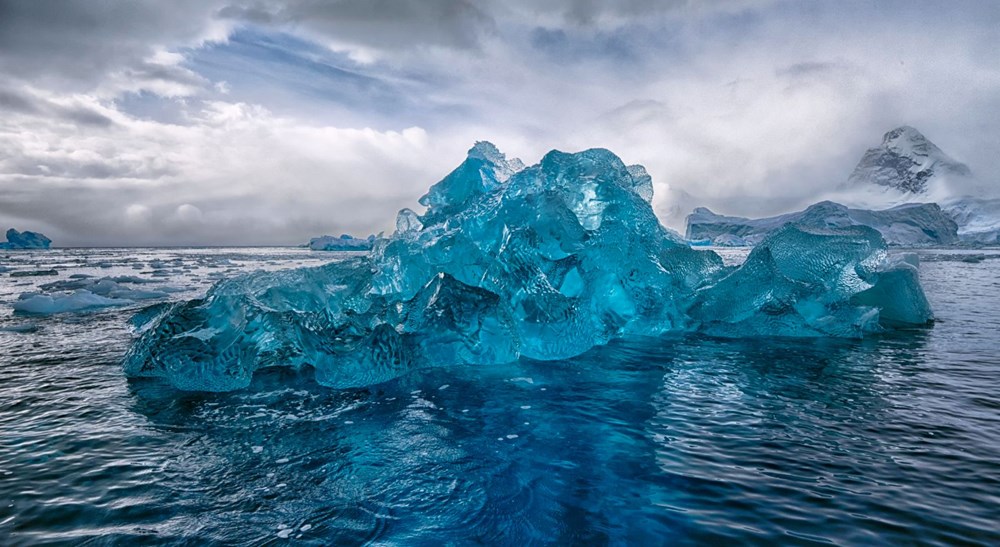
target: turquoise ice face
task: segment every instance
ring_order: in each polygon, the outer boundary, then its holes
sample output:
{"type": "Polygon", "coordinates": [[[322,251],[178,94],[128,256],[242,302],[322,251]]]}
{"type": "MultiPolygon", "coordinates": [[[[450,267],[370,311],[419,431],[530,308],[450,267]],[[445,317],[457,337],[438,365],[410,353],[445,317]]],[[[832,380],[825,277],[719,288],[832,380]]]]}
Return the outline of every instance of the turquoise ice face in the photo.
{"type": "Polygon", "coordinates": [[[763,241],[740,268],[725,267],[715,252],[694,250],[660,224],[651,207],[652,183],[642,166],[627,166],[608,150],[593,149],[573,154],[552,151],[530,168],[507,158],[490,143],[476,143],[466,160],[419,200],[427,208],[423,216],[404,208],[393,235],[376,241],[371,255],[335,262],[320,267],[246,275],[220,282],[203,298],[143,312],[135,319],[140,333],[124,363],[128,375],[163,377],[180,389],[226,391],[248,386],[254,371],[267,366],[315,367],[318,382],[333,387],[364,386],[389,380],[413,368],[457,364],[482,365],[509,362],[523,356],[545,361],[570,357],[615,338],[699,331],[715,336],[821,336],[858,337],[893,326],[926,323],[932,318],[913,264],[907,261],[887,262],[886,245],[877,231],[863,226],[825,230],[784,227],[763,241]]]}

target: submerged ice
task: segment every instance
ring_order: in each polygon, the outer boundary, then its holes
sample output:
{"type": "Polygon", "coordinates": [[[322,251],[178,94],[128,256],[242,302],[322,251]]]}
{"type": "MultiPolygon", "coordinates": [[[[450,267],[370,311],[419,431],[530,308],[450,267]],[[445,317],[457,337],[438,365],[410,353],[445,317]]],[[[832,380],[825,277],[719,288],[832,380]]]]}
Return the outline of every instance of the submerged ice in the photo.
{"type": "Polygon", "coordinates": [[[490,143],[476,143],[465,161],[419,200],[426,212],[400,211],[393,235],[377,240],[372,253],[311,268],[249,274],[219,282],[203,298],[147,308],[133,319],[139,334],[126,359],[125,370],[131,376],[163,377],[180,389],[224,391],[247,386],[256,368],[313,366],[318,383],[334,387],[364,386],[388,380],[414,368],[455,364],[488,365],[527,357],[546,361],[571,357],[617,337],[698,331],[716,336],[859,336],[897,326],[927,323],[932,318],[912,260],[890,260],[879,232],[862,226],[820,230],[788,226],[769,235],[740,267],[726,267],[715,252],[694,250],[660,224],[651,207],[652,182],[642,166],[627,166],[608,150],[593,149],[573,154],[552,151],[533,167],[508,159],[490,143]]]}

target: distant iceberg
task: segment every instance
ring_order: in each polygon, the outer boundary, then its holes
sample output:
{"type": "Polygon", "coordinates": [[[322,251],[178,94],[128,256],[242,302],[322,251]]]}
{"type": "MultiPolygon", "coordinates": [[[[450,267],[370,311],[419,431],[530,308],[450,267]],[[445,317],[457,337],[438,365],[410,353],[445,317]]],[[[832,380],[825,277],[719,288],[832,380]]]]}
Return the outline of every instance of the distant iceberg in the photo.
{"type": "Polygon", "coordinates": [[[244,275],[220,282],[202,298],[148,308],[133,319],[139,335],[125,358],[124,371],[133,377],[159,377],[184,390],[227,391],[247,386],[257,368],[313,366],[317,382],[330,387],[364,386],[387,381],[415,368],[448,365],[491,365],[527,357],[546,361],[571,357],[616,338],[694,332],[733,337],[779,336],[862,336],[903,325],[923,325],[932,319],[912,257],[891,261],[880,233],[864,226],[781,228],[764,238],[741,267],[727,267],[716,253],[696,250],[660,224],[650,204],[652,185],[644,169],[627,166],[609,150],[593,149],[574,154],[552,151],[531,167],[507,158],[491,144],[482,142],[473,147],[465,161],[419,200],[428,208],[422,215],[405,208],[397,217],[395,234],[376,241],[372,253],[342,258],[324,266],[244,275]]]}
{"type": "Polygon", "coordinates": [[[693,241],[707,241],[719,246],[754,246],[774,231],[789,223],[808,229],[840,228],[861,225],[877,229],[889,245],[915,246],[928,245],[949,245],[959,242],[959,226],[941,207],[933,203],[910,203],[883,210],[852,209],[834,202],[824,201],[810,206],[806,210],[772,217],[756,219],[718,215],[706,208],[697,208],[687,218],[686,238],[693,241]]]}
{"type": "Polygon", "coordinates": [[[348,234],[344,234],[339,237],[326,235],[311,239],[308,246],[311,250],[318,251],[370,251],[373,247],[377,236],[371,235],[363,239],[354,237],[348,234]]]}
{"type": "Polygon", "coordinates": [[[987,198],[964,196],[943,201],[942,206],[944,211],[952,217],[959,225],[958,237],[962,243],[977,245],[1000,245],[1000,198],[987,198]]]}
{"type": "Polygon", "coordinates": [[[6,242],[0,242],[0,249],[49,249],[52,242],[51,239],[40,233],[30,231],[20,232],[12,227],[6,233],[6,242]]]}

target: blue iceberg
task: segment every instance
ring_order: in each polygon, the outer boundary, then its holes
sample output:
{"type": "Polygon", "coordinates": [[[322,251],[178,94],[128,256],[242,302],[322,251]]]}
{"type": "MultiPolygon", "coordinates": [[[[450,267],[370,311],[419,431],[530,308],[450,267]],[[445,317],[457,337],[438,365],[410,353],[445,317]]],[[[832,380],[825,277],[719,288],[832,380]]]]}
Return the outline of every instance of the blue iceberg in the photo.
{"type": "Polygon", "coordinates": [[[20,232],[12,227],[6,233],[6,242],[0,242],[0,249],[14,249],[18,250],[35,249],[49,249],[51,244],[51,239],[40,233],[29,231],[20,232]]]}
{"type": "Polygon", "coordinates": [[[861,336],[891,328],[930,322],[931,316],[912,257],[891,261],[879,232],[860,226],[819,231],[788,226],[769,235],[740,267],[727,267],[716,253],[694,249],[660,224],[651,207],[652,183],[642,166],[627,166],[609,150],[593,149],[573,154],[552,151],[531,167],[507,158],[490,143],[481,142],[471,149],[466,160],[420,199],[427,211],[400,210],[393,235],[376,240],[372,254],[345,258],[319,267],[249,274],[219,282],[201,299],[150,307],[132,319],[139,333],[123,365],[128,376],[161,377],[182,390],[228,391],[247,386],[257,368],[313,366],[318,383],[337,388],[364,386],[386,381],[415,368],[448,365],[487,365],[527,358],[552,360],[574,356],[619,337],[695,332],[716,336],[861,336]]]}

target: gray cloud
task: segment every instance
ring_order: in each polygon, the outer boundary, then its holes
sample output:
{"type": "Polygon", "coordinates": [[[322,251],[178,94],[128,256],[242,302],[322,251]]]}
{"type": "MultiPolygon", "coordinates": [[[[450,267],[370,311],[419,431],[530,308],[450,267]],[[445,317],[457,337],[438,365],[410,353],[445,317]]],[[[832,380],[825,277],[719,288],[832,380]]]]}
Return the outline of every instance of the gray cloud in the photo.
{"type": "Polygon", "coordinates": [[[9,114],[32,115],[39,115],[51,118],[64,120],[77,125],[95,127],[93,128],[108,127],[114,123],[112,119],[96,110],[85,105],[71,103],[67,104],[59,104],[42,97],[25,92],[16,88],[0,88],[0,108],[9,114]]]}
{"type": "Polygon", "coordinates": [[[218,11],[218,17],[265,25],[289,25],[344,44],[356,44],[380,50],[420,46],[469,48],[478,46],[480,35],[493,29],[493,19],[475,3],[465,0],[338,0],[334,1],[308,0],[286,0],[268,6],[262,3],[229,4],[218,11]]]}
{"type": "Polygon", "coordinates": [[[707,204],[725,214],[768,214],[799,206],[840,183],[861,154],[889,128],[904,123],[917,126],[946,151],[992,181],[999,172],[1000,75],[994,57],[1000,46],[1000,7],[991,3],[956,2],[944,11],[927,2],[809,4],[775,1],[532,0],[333,1],[40,2],[0,0],[0,102],[0,223],[45,230],[61,244],[297,243],[321,232],[369,233],[390,227],[396,208],[413,205],[422,191],[457,164],[472,141],[485,138],[530,162],[550,149],[610,148],[630,163],[646,163],[656,185],[656,205],[666,221],[677,226],[686,207],[707,204]]]}
{"type": "Polygon", "coordinates": [[[794,77],[828,73],[842,67],[838,63],[830,62],[819,62],[813,61],[811,62],[799,62],[776,70],[776,75],[794,77]]]}
{"type": "Polygon", "coordinates": [[[14,90],[8,89],[0,89],[0,108],[7,112],[26,113],[37,113],[38,109],[34,100],[27,96],[14,90]]]}

